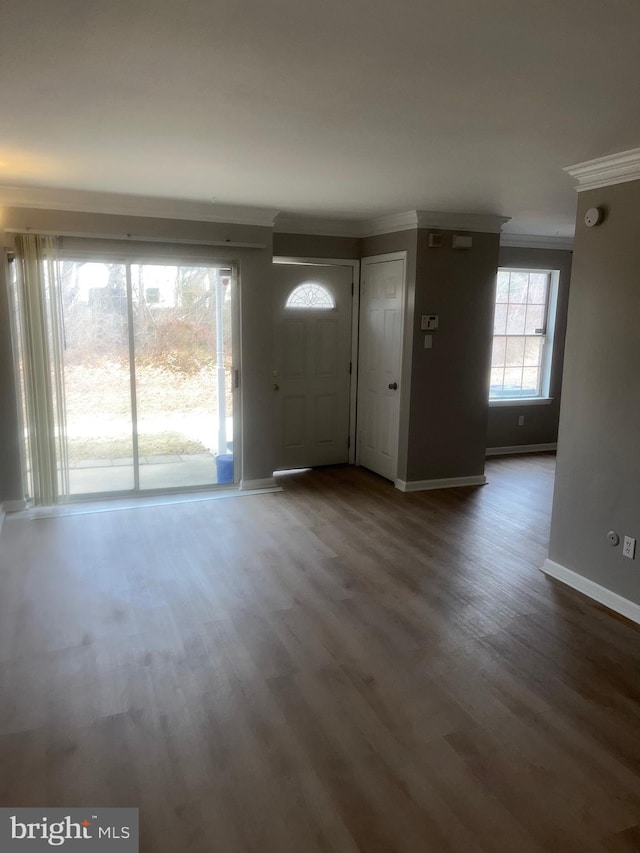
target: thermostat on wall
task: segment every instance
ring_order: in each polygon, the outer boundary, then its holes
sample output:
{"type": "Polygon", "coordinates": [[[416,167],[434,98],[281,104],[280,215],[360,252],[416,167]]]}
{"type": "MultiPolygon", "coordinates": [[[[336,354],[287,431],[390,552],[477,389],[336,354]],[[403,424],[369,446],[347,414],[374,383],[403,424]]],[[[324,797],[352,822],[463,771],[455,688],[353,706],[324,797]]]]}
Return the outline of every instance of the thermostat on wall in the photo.
{"type": "Polygon", "coordinates": [[[593,208],[588,209],[585,215],[584,221],[586,226],[590,228],[596,226],[601,222],[602,218],[602,210],[596,207],[591,207],[593,208]]]}
{"type": "Polygon", "coordinates": [[[424,314],[426,315],[421,315],[421,330],[437,330],[439,326],[439,315],[428,315],[424,314]]]}

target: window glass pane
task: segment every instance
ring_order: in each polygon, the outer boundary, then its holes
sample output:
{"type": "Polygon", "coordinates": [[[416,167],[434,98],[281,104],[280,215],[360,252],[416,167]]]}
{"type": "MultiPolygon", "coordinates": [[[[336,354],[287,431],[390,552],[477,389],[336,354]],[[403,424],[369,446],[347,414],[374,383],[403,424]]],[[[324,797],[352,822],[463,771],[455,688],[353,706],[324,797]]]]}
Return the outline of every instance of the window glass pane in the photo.
{"type": "Polygon", "coordinates": [[[541,362],[543,337],[527,337],[525,345],[524,366],[538,366],[541,362]]]}
{"type": "Polygon", "coordinates": [[[233,480],[231,368],[231,339],[228,331],[231,321],[231,279],[229,271],[212,267],[146,263],[131,265],[133,300],[140,489],[158,490],[212,485],[233,480]]]}
{"type": "Polygon", "coordinates": [[[526,396],[537,396],[539,392],[539,368],[535,367],[524,367],[522,374],[522,393],[526,396]]]}
{"type": "Polygon", "coordinates": [[[499,367],[500,368],[492,368],[490,382],[490,391],[491,395],[500,395],[502,391],[504,372],[503,368],[499,367]]]}
{"type": "Polygon", "coordinates": [[[496,302],[498,303],[502,302],[507,303],[509,296],[509,289],[510,273],[506,271],[498,271],[497,282],[496,302]]]}
{"type": "Polygon", "coordinates": [[[492,361],[492,367],[497,367],[504,366],[505,362],[505,352],[507,339],[504,337],[496,337],[493,342],[492,361]]]}
{"type": "Polygon", "coordinates": [[[547,288],[549,276],[544,273],[531,273],[530,277],[529,294],[528,303],[542,304],[546,304],[547,288]]]}
{"type": "Polygon", "coordinates": [[[65,408],[69,474],[69,491],[71,495],[125,491],[134,488],[133,433],[127,302],[127,278],[125,264],[66,260],[58,262],[63,310],[65,354],[64,360],[65,408]]]}
{"type": "Polygon", "coordinates": [[[512,303],[523,303],[527,301],[528,283],[528,274],[525,272],[512,272],[511,277],[509,295],[509,301],[512,303]]]}
{"type": "Polygon", "coordinates": [[[494,335],[502,335],[506,333],[507,311],[507,304],[496,304],[494,319],[494,335]]]}
{"type": "Polygon", "coordinates": [[[529,305],[527,309],[525,327],[526,334],[542,334],[542,330],[544,329],[544,305],[529,305]]]}
{"type": "Polygon", "coordinates": [[[526,306],[522,304],[511,304],[508,306],[507,323],[506,333],[512,335],[519,335],[523,334],[525,328],[526,306]]]}
{"type": "Polygon", "coordinates": [[[546,326],[548,321],[553,329],[554,317],[547,317],[547,306],[551,285],[552,274],[546,271],[507,268],[498,270],[496,282],[496,297],[494,318],[490,389],[490,397],[503,399],[536,396],[546,392],[542,385],[542,365],[549,342],[546,326]]]}
{"type": "Polygon", "coordinates": [[[285,307],[288,309],[315,309],[330,310],[335,308],[335,300],[329,291],[323,286],[317,283],[307,282],[297,286],[292,290],[287,299],[285,307]]]}
{"type": "Polygon", "coordinates": [[[515,391],[519,392],[521,388],[522,376],[522,368],[518,367],[507,367],[504,372],[504,391],[515,391]]]}
{"type": "Polygon", "coordinates": [[[523,366],[524,357],[525,337],[510,337],[505,340],[507,340],[505,365],[508,367],[523,366]]]}

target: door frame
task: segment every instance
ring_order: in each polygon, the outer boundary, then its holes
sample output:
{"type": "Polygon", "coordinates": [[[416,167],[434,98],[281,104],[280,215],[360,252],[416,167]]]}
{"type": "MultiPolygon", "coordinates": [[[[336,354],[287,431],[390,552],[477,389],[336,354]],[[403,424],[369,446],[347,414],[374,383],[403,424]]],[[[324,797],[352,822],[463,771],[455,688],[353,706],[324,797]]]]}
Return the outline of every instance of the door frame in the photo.
{"type": "MultiPolygon", "coordinates": [[[[393,482],[396,487],[398,482],[399,448],[399,441],[403,426],[403,418],[402,414],[408,399],[404,388],[410,385],[410,370],[405,363],[405,358],[407,351],[407,343],[405,339],[406,327],[408,288],[407,283],[407,265],[408,253],[405,249],[401,251],[393,252],[363,257],[361,260],[360,285],[365,274],[366,267],[375,263],[399,260],[403,261],[402,293],[401,302],[401,318],[400,337],[401,341],[400,362],[400,385],[398,431],[395,440],[397,445],[396,456],[396,470],[393,482]]],[[[360,445],[356,435],[355,465],[360,465],[360,445]]]]}
{"type": "Polygon", "coordinates": [[[360,294],[360,279],[361,261],[352,259],[317,258],[280,256],[273,256],[273,264],[287,264],[317,266],[335,266],[350,267],[352,271],[351,355],[350,392],[349,415],[349,448],[348,460],[349,464],[358,464],[356,460],[357,392],[358,361],[359,353],[359,316],[360,294]]]}

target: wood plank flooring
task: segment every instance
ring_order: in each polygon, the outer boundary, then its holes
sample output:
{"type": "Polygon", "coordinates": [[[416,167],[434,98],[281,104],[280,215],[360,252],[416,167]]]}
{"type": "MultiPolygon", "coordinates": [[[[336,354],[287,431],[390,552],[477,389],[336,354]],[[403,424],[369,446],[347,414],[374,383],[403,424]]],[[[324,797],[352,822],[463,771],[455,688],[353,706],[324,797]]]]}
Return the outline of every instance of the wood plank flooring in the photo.
{"type": "Polygon", "coordinates": [[[542,575],[538,570],[546,555],[554,457],[543,455],[492,460],[486,487],[406,494],[361,468],[338,467],[282,477],[283,493],[35,520],[6,520],[0,542],[0,805],[139,806],[142,852],[184,851],[238,853],[541,853],[623,853],[640,849],[640,634],[634,627],[542,575]]]}

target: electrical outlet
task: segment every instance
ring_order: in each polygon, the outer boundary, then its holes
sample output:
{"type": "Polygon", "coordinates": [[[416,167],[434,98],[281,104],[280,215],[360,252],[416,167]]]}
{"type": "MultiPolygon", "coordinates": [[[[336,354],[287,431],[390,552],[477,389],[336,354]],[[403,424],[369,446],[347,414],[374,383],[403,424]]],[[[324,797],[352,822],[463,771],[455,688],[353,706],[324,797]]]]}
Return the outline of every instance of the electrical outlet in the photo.
{"type": "Polygon", "coordinates": [[[519,417],[518,415],[518,426],[523,426],[525,421],[525,419],[524,415],[520,415],[519,417]]]}
{"type": "Polygon", "coordinates": [[[636,539],[625,535],[624,539],[623,548],[623,556],[630,559],[635,559],[636,539]]]}

